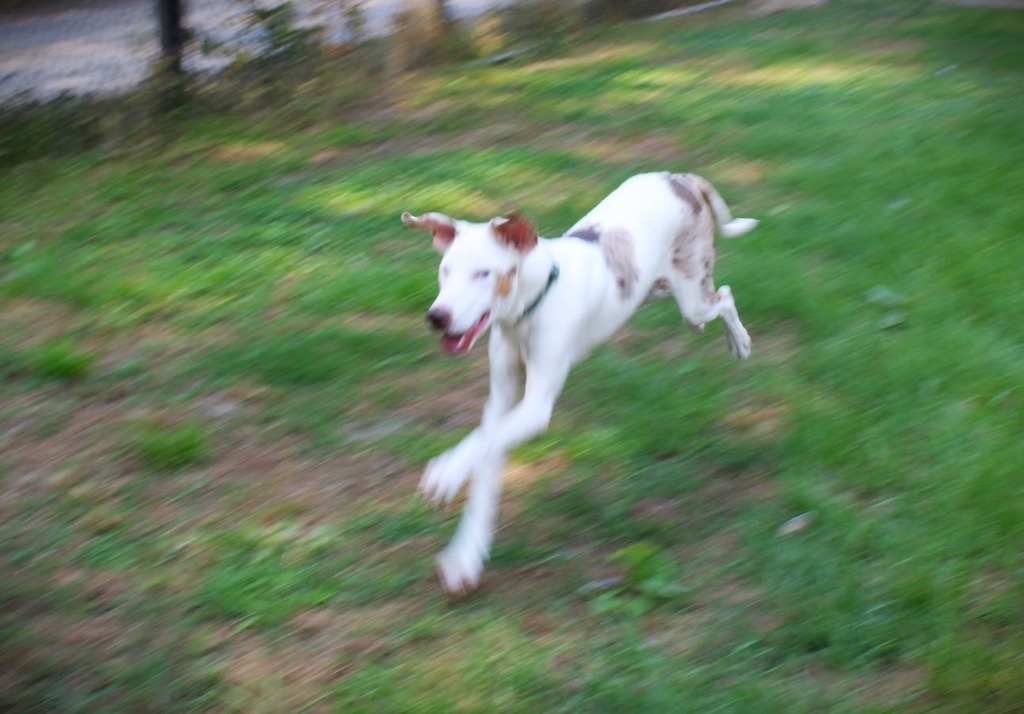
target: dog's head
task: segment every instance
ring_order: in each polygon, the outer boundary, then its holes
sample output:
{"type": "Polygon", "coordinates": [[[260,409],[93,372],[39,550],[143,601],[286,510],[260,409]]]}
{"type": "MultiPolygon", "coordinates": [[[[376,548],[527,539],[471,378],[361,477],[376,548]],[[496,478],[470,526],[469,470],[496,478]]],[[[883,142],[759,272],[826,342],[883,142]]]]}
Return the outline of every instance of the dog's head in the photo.
{"type": "Polygon", "coordinates": [[[439,294],[427,314],[428,321],[435,330],[442,331],[441,349],[450,355],[466,353],[493,320],[507,316],[517,297],[519,269],[525,256],[538,244],[538,234],[534,225],[517,212],[483,223],[472,223],[453,219],[440,213],[429,213],[417,217],[405,212],[401,220],[413,228],[432,232],[434,247],[443,255],[439,270],[439,294]]]}

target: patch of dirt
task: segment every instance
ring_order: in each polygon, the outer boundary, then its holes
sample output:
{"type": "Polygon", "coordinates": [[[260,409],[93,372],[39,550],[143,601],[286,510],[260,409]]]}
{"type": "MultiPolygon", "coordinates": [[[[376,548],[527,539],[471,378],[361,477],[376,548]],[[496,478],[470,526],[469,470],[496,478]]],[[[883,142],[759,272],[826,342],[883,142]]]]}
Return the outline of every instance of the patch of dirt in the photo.
{"type": "Polygon", "coordinates": [[[233,647],[223,664],[223,676],[231,692],[226,696],[244,710],[255,711],[300,711],[321,699],[327,686],[346,675],[348,667],[338,660],[338,651],[296,646],[271,646],[248,640],[233,647]]]}
{"type": "Polygon", "coordinates": [[[1024,10],[1024,0],[937,0],[941,3],[951,5],[986,8],[1007,9],[1024,10]]]}
{"type": "Polygon", "coordinates": [[[924,40],[917,38],[906,38],[885,37],[876,39],[860,47],[859,52],[871,55],[887,56],[896,53],[908,55],[919,55],[926,46],[924,40]]]}
{"type": "Polygon", "coordinates": [[[787,10],[802,9],[824,5],[828,0],[756,0],[750,7],[750,13],[756,16],[762,16],[787,10]]]}
{"type": "MultiPolygon", "coordinates": [[[[683,164],[694,152],[672,135],[651,131],[629,137],[602,134],[577,126],[553,128],[543,126],[525,127],[520,123],[503,123],[499,121],[482,128],[453,133],[440,133],[409,137],[403,136],[361,147],[319,150],[309,159],[308,165],[316,167],[374,160],[383,156],[422,156],[464,149],[492,149],[496,146],[527,146],[539,151],[571,154],[600,162],[613,162],[625,165],[648,166],[653,156],[666,165],[683,164]]],[[[503,213],[511,207],[477,196],[475,208],[481,215],[503,213]]],[[[443,107],[431,107],[417,112],[423,120],[432,120],[443,113],[443,107]]],[[[554,187],[549,177],[543,190],[549,194],[554,187]]]]}
{"type": "Polygon", "coordinates": [[[783,325],[772,325],[769,330],[752,335],[753,346],[752,351],[752,359],[756,359],[776,368],[792,368],[794,362],[802,347],[802,343],[796,332],[783,325]]]}
{"type": "Polygon", "coordinates": [[[214,158],[230,163],[245,163],[284,153],[287,149],[286,145],[280,142],[272,141],[264,141],[266,142],[225,144],[214,148],[211,153],[214,158]]]}
{"type": "Polygon", "coordinates": [[[50,387],[0,399],[0,411],[8,415],[0,424],[3,434],[3,464],[11,474],[0,481],[0,516],[8,517],[11,506],[30,494],[48,492],[87,508],[77,522],[89,532],[104,532],[134,520],[120,505],[119,492],[137,476],[138,465],[126,447],[132,443],[131,424],[144,419],[173,423],[195,414],[208,428],[214,452],[212,460],[166,478],[147,479],[140,495],[145,498],[148,525],[172,534],[237,514],[275,520],[287,516],[313,523],[337,519],[340,509],[376,502],[408,499],[415,489],[417,474],[402,460],[371,449],[355,449],[323,459],[305,456],[303,439],[275,435],[273,425],[256,426],[262,392],[241,388],[202,395],[176,410],[155,410],[139,402],[103,401],[104,396],[70,396],[50,387]],[[181,489],[191,480],[201,489],[194,498],[181,498],[181,489]]]}
{"type": "Polygon", "coordinates": [[[737,536],[726,529],[728,520],[743,510],[774,497],[776,487],[774,481],[759,472],[745,472],[739,474],[715,473],[692,493],[680,498],[670,499],[655,497],[647,497],[633,504],[629,515],[665,527],[673,527],[688,532],[701,533],[711,531],[707,537],[695,542],[685,538],[679,547],[679,557],[689,562],[709,558],[711,547],[719,551],[713,560],[721,562],[739,547],[737,536]]]}
{"type": "Polygon", "coordinates": [[[125,410],[122,406],[97,403],[91,404],[47,390],[37,390],[19,395],[0,399],[0,410],[12,415],[2,425],[7,439],[2,462],[12,473],[11,477],[3,480],[0,495],[0,508],[30,491],[64,490],[101,473],[117,443],[117,430],[110,427],[124,419],[125,410]]]}
{"type": "Polygon", "coordinates": [[[91,605],[107,610],[132,590],[132,578],[130,574],[124,571],[109,571],[72,567],[60,570],[53,579],[54,585],[60,587],[69,588],[81,595],[83,599],[91,605]]]}
{"type": "Polygon", "coordinates": [[[796,675],[795,686],[801,680],[814,680],[851,703],[855,703],[870,710],[901,711],[922,711],[913,704],[921,701],[927,690],[928,673],[923,668],[905,664],[893,666],[876,668],[865,674],[853,677],[830,669],[822,665],[809,665],[796,675]]]}
{"type": "Polygon", "coordinates": [[[266,637],[253,634],[237,634],[222,630],[207,638],[208,646],[220,649],[224,664],[224,676],[229,685],[237,690],[234,695],[255,704],[271,704],[274,711],[296,711],[317,700],[331,683],[346,676],[354,668],[390,646],[389,637],[400,625],[414,617],[420,607],[415,601],[392,601],[379,606],[368,606],[340,610],[321,608],[297,614],[288,622],[299,634],[284,636],[272,641],[266,637]]]}
{"type": "Polygon", "coordinates": [[[628,58],[632,59],[639,55],[643,56],[652,47],[652,43],[638,42],[630,43],[604,43],[599,47],[588,53],[577,53],[570,56],[560,57],[533,62],[524,72],[531,73],[545,73],[551,70],[574,68],[588,68],[606,61],[628,58]]]}
{"type": "Polygon", "coordinates": [[[324,638],[330,641],[341,642],[361,636],[390,630],[396,622],[410,619],[418,610],[418,604],[411,601],[391,601],[382,604],[347,608],[340,610],[328,608],[320,608],[299,613],[293,617],[290,624],[306,634],[324,638]]]}
{"type": "MultiPolygon", "coordinates": [[[[386,332],[417,333],[428,334],[428,329],[426,321],[422,315],[353,313],[348,313],[340,318],[340,323],[349,329],[371,333],[386,332]]],[[[332,319],[332,323],[338,323],[338,319],[332,319]]],[[[425,251],[427,241],[423,244],[425,251]]]]}
{"type": "Polygon", "coordinates": [[[743,159],[732,157],[716,162],[708,173],[713,175],[717,180],[740,184],[748,184],[761,181],[772,169],[765,160],[743,159]]]}
{"type": "Polygon", "coordinates": [[[683,504],[680,499],[667,499],[655,497],[647,497],[633,504],[630,510],[632,517],[664,525],[671,525],[682,521],[686,518],[682,512],[683,504]]]}
{"type": "Polygon", "coordinates": [[[89,657],[108,662],[129,648],[131,628],[120,621],[116,614],[109,612],[89,617],[73,617],[61,614],[50,614],[39,617],[31,621],[31,629],[36,633],[33,642],[43,645],[33,655],[33,659],[46,662],[72,663],[78,653],[89,652],[89,657]]]}
{"type": "Polygon", "coordinates": [[[907,705],[924,696],[927,690],[928,673],[924,668],[911,665],[897,665],[875,670],[869,675],[857,678],[855,689],[858,699],[869,707],[891,707],[896,703],[907,705]]]}
{"type": "Polygon", "coordinates": [[[645,640],[669,657],[684,657],[688,659],[700,651],[709,628],[713,629],[714,613],[707,609],[693,608],[686,612],[672,616],[658,615],[649,616],[645,624],[645,640]]]}
{"type": "Polygon", "coordinates": [[[503,478],[503,488],[513,491],[523,489],[540,478],[559,471],[567,467],[568,461],[564,455],[559,453],[552,453],[541,458],[528,461],[521,461],[509,458],[503,478]]]}
{"type": "Polygon", "coordinates": [[[440,441],[449,437],[454,430],[474,426],[479,422],[489,389],[489,373],[485,351],[475,350],[477,355],[459,360],[457,364],[431,369],[374,378],[363,389],[364,398],[357,400],[352,413],[356,419],[376,419],[380,417],[377,395],[403,395],[402,402],[388,409],[388,419],[415,422],[438,429],[440,441]]]}
{"type": "Polygon", "coordinates": [[[632,137],[621,137],[597,134],[583,130],[570,133],[562,131],[556,132],[549,131],[539,137],[534,137],[529,143],[541,150],[570,153],[602,163],[611,162],[630,165],[649,165],[653,157],[657,157],[659,162],[665,165],[681,164],[692,153],[673,136],[651,131],[632,137]]]}
{"type": "MultiPolygon", "coordinates": [[[[283,518],[296,518],[308,525],[336,520],[349,508],[365,509],[368,505],[407,498],[415,491],[415,475],[402,460],[370,450],[356,450],[323,458],[314,458],[303,455],[303,442],[299,439],[269,439],[257,429],[244,429],[219,445],[219,458],[201,470],[204,476],[221,486],[230,486],[233,507],[229,509],[247,517],[254,516],[270,523],[283,518]]],[[[164,515],[172,521],[187,515],[188,506],[182,506],[164,515]]]]}
{"type": "Polygon", "coordinates": [[[81,323],[73,308],[63,303],[39,299],[18,298],[5,301],[3,309],[0,313],[0,332],[7,341],[12,341],[20,346],[34,346],[48,342],[68,334],[81,323]]]}
{"type": "MultiPolygon", "coordinates": [[[[625,324],[604,344],[622,349],[634,354],[641,353],[646,357],[674,363],[692,357],[697,346],[697,341],[703,339],[705,335],[694,335],[690,330],[686,329],[681,317],[679,317],[678,329],[648,328],[625,324]],[[649,345],[653,338],[658,340],[653,346],[649,345]]],[[[667,301],[672,297],[665,297],[667,301]]]]}
{"type": "Polygon", "coordinates": [[[759,443],[769,443],[781,437],[786,427],[785,415],[788,411],[786,407],[780,405],[741,408],[729,414],[719,422],[719,426],[730,428],[759,443]]]}
{"type": "Polygon", "coordinates": [[[704,517],[734,513],[741,508],[745,508],[752,503],[767,501],[775,495],[775,482],[759,471],[740,474],[715,474],[700,488],[686,499],[690,508],[696,509],[704,517]]]}

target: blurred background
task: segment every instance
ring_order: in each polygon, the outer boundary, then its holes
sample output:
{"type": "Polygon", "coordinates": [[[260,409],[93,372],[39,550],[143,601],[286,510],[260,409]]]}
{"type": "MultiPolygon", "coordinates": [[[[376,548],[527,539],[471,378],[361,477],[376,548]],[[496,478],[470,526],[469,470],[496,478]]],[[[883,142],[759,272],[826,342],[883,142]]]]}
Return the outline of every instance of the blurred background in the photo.
{"type": "Polygon", "coordinates": [[[1019,712],[1024,701],[1024,345],[1024,92],[1024,3],[1011,0],[586,0],[60,1],[0,0],[0,691],[0,709],[23,712],[605,712],[926,712],[1019,712]],[[402,226],[400,213],[434,211],[480,221],[518,207],[555,238],[630,175],[658,169],[703,174],[739,214],[762,220],[750,236],[718,244],[717,282],[731,285],[754,346],[751,360],[733,361],[717,324],[698,337],[684,329],[672,300],[649,304],[571,375],[547,434],[515,451],[506,474],[498,535],[480,591],[454,603],[444,599],[433,576],[433,557],[450,537],[458,510],[428,508],[415,493],[422,466],[476,425],[487,393],[486,349],[456,360],[441,355],[423,317],[435,292],[437,258],[425,237],[402,226]]]}

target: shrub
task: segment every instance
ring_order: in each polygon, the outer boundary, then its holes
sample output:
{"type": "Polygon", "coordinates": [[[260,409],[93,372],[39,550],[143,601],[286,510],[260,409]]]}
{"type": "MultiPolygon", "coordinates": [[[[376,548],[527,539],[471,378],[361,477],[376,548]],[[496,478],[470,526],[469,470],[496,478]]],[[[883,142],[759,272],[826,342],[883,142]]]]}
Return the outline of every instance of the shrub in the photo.
{"type": "Polygon", "coordinates": [[[406,71],[415,67],[463,58],[469,54],[469,50],[455,23],[451,21],[444,9],[445,3],[434,0],[406,0],[401,10],[392,17],[391,34],[388,39],[387,62],[389,70],[396,73],[406,71]]]}
{"type": "Polygon", "coordinates": [[[9,166],[48,155],[78,153],[98,146],[104,138],[103,115],[105,111],[110,111],[109,102],[97,102],[92,100],[63,97],[44,104],[36,103],[18,104],[0,108],[0,166],[9,166]]]}

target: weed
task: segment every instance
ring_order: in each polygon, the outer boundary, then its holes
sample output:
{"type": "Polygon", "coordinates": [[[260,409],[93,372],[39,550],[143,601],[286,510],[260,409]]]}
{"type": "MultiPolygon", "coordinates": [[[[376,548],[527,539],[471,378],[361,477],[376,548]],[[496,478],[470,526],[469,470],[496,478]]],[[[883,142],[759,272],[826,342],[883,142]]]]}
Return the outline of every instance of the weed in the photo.
{"type": "Polygon", "coordinates": [[[30,357],[33,372],[46,379],[71,380],[84,378],[90,371],[96,359],[95,355],[80,348],[74,338],[67,337],[46,344],[32,351],[30,357]]]}
{"type": "Polygon", "coordinates": [[[191,420],[180,423],[167,423],[161,420],[146,421],[138,426],[133,445],[147,467],[157,470],[173,470],[201,463],[210,457],[209,435],[206,427],[198,421],[191,420]]]}
{"type": "Polygon", "coordinates": [[[613,578],[601,583],[597,590],[603,590],[590,602],[593,612],[600,614],[616,612],[634,616],[644,615],[661,604],[682,604],[688,597],[690,591],[676,580],[677,569],[660,548],[650,543],[639,542],[615,551],[608,559],[624,568],[624,575],[620,578],[613,578]]]}

